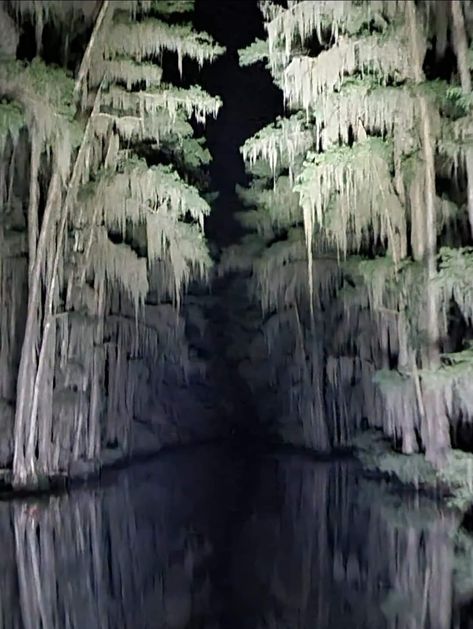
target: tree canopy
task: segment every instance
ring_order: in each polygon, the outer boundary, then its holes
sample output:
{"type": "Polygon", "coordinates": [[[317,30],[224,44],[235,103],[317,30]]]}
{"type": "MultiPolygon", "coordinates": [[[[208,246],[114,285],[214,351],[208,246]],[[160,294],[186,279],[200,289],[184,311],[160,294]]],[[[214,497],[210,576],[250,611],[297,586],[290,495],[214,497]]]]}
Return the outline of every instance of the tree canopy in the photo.
{"type": "MultiPolygon", "coordinates": [[[[468,2],[302,1],[288,2],[287,9],[271,2],[260,2],[268,37],[239,52],[241,66],[264,62],[283,93],[288,115],[263,128],[241,148],[251,180],[250,188],[239,191],[243,203],[253,209],[240,219],[252,236],[248,236],[227,255],[224,265],[251,271],[250,292],[261,305],[269,366],[268,386],[276,386],[283,409],[279,432],[318,449],[350,445],[363,422],[383,430],[394,446],[407,454],[421,450],[436,464],[443,462],[450,447],[450,431],[472,416],[464,391],[470,364],[457,332],[462,325],[471,336],[471,300],[468,270],[472,233],[468,230],[470,190],[473,172],[469,170],[471,110],[471,86],[468,38],[473,26],[468,2]],[[447,52],[455,55],[459,73],[436,77],[429,55],[437,55],[439,68],[447,52]],[[285,349],[275,348],[275,337],[285,349]]],[[[261,390],[262,410],[268,395],[261,390]]]]}
{"type": "Polygon", "coordinates": [[[0,315],[0,328],[9,332],[0,336],[1,385],[0,399],[6,400],[9,416],[4,418],[12,449],[6,458],[13,457],[13,484],[35,486],[55,474],[66,474],[77,464],[97,467],[103,459],[102,451],[113,446],[124,456],[133,449],[134,419],[144,412],[146,391],[156,391],[164,370],[178,371],[185,380],[190,367],[180,308],[183,293],[192,280],[205,280],[211,265],[204,234],[204,219],[211,209],[203,196],[209,190],[204,171],[211,158],[203,138],[193,137],[209,116],[216,117],[222,101],[196,85],[188,89],[167,82],[162,52],[169,52],[182,75],[185,61],[201,66],[225,52],[210,36],[174,18],[192,11],[194,2],[143,1],[135,2],[41,2],[7,2],[2,5],[2,27],[14,29],[2,42],[0,70],[0,137],[2,180],[0,295],[3,304],[8,291],[13,291],[0,315]],[[18,59],[20,34],[31,23],[36,32],[36,55],[31,62],[18,59]],[[73,59],[64,22],[79,19],[82,57],[73,59]],[[42,59],[42,51],[50,44],[45,37],[45,26],[53,30],[60,45],[53,64],[42,59]],[[3,245],[17,237],[19,230],[26,234],[21,252],[3,245]]]}

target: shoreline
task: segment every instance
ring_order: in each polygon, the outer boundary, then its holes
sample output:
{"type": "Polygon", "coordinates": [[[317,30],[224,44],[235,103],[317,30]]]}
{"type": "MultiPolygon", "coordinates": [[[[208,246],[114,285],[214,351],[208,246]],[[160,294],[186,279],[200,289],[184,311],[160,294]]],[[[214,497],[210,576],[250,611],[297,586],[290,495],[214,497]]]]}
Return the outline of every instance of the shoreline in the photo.
{"type": "Polygon", "coordinates": [[[254,457],[274,454],[298,456],[313,463],[327,463],[345,459],[353,459],[360,467],[361,474],[367,479],[386,483],[391,491],[412,494],[420,494],[434,500],[439,501],[463,514],[473,511],[473,454],[452,449],[446,469],[437,470],[420,454],[407,455],[394,451],[385,437],[377,431],[367,431],[360,434],[351,448],[338,449],[331,452],[319,452],[303,445],[290,443],[274,438],[268,440],[258,439],[248,442],[220,436],[187,442],[165,444],[161,447],[149,449],[140,449],[128,455],[114,449],[105,450],[102,460],[99,464],[83,461],[76,462],[68,472],[39,477],[37,485],[14,488],[11,483],[12,469],[0,469],[0,501],[5,501],[62,494],[79,487],[90,486],[108,481],[108,475],[120,470],[147,463],[158,458],[205,446],[216,446],[229,449],[233,453],[254,457]],[[471,469],[471,478],[467,474],[471,469]]]}
{"type": "Polygon", "coordinates": [[[366,476],[375,479],[383,479],[394,485],[398,491],[409,491],[427,496],[435,500],[444,502],[447,506],[464,514],[473,508],[473,454],[456,449],[452,449],[447,456],[446,464],[441,468],[435,468],[421,453],[405,454],[393,450],[387,438],[378,431],[371,430],[362,433],[356,438],[354,446],[354,455],[360,462],[366,476]]]}

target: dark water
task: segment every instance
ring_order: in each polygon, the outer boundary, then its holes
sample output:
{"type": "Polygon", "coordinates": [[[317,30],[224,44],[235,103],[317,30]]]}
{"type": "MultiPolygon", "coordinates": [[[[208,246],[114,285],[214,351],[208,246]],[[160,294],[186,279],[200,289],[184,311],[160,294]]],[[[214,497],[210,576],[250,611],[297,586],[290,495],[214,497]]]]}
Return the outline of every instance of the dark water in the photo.
{"type": "Polygon", "coordinates": [[[81,489],[45,500],[5,502],[0,504],[0,629],[218,629],[304,629],[347,628],[400,629],[468,627],[464,611],[461,617],[455,575],[455,534],[459,521],[430,503],[392,497],[378,485],[361,479],[353,462],[317,463],[295,455],[266,455],[257,459],[241,457],[221,449],[203,448],[165,456],[158,461],[117,473],[100,487],[81,489]]]}

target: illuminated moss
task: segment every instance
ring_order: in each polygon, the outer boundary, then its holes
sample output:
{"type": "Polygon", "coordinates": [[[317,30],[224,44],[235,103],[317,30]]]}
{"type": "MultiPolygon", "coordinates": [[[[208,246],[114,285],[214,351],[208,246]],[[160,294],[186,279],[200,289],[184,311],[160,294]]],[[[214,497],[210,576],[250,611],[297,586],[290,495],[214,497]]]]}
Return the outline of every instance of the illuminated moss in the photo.
{"type": "Polygon", "coordinates": [[[0,103],[0,150],[2,150],[8,137],[11,137],[14,143],[21,129],[25,124],[25,117],[23,109],[19,103],[5,101],[0,103]]]}
{"type": "Polygon", "coordinates": [[[245,67],[251,65],[260,61],[266,61],[269,57],[269,47],[267,42],[258,38],[257,40],[245,48],[240,50],[239,51],[239,56],[240,66],[245,67]]]}

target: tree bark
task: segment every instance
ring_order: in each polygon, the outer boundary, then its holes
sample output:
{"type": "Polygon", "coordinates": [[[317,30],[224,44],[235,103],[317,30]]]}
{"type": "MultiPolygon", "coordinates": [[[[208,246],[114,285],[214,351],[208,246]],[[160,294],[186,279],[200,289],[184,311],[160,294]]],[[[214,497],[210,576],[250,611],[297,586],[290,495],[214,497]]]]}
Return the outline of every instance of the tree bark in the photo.
{"type": "MultiPolygon", "coordinates": [[[[17,398],[15,418],[14,439],[13,481],[15,485],[24,485],[28,478],[28,471],[25,462],[25,435],[27,420],[31,412],[33,383],[34,374],[31,373],[31,368],[36,351],[38,336],[37,308],[41,297],[41,277],[48,239],[51,229],[54,212],[60,191],[60,179],[57,164],[54,164],[48,191],[47,199],[37,245],[35,260],[31,275],[28,296],[28,307],[24,338],[21,353],[17,387],[17,398]]],[[[31,480],[34,484],[37,480],[33,474],[31,480]]]]}
{"type": "Polygon", "coordinates": [[[74,90],[74,97],[78,98],[82,87],[86,80],[88,72],[89,71],[92,59],[92,53],[97,37],[97,35],[104,21],[110,3],[109,0],[103,0],[103,1],[95,22],[94,28],[90,37],[86,50],[82,59],[75,85],[74,90]]]}
{"type": "MultiPolygon", "coordinates": [[[[437,274],[437,240],[435,175],[434,162],[433,139],[428,105],[425,97],[420,97],[422,125],[422,136],[426,175],[426,229],[427,276],[428,280],[427,293],[427,325],[428,337],[427,360],[429,369],[435,369],[440,366],[439,331],[439,298],[438,291],[435,285],[435,278],[437,274]]],[[[437,387],[423,385],[423,389],[428,417],[422,435],[425,444],[427,457],[435,463],[441,462],[450,445],[449,426],[442,390],[437,387]]]]}
{"type": "MultiPolygon", "coordinates": [[[[426,299],[427,303],[426,323],[428,343],[424,356],[423,367],[434,369],[440,365],[439,334],[439,319],[438,310],[439,304],[438,291],[434,282],[437,271],[436,265],[437,245],[436,196],[435,180],[434,139],[429,104],[425,95],[419,92],[417,97],[420,114],[420,132],[425,172],[424,191],[425,223],[425,258],[427,274],[426,299]]],[[[450,445],[449,424],[442,391],[428,386],[423,381],[422,388],[425,416],[421,426],[421,434],[427,457],[433,464],[440,465],[450,445]]],[[[410,46],[416,84],[421,84],[424,79],[419,38],[418,21],[414,0],[409,0],[406,4],[406,17],[409,24],[410,46]]]]}
{"type": "Polygon", "coordinates": [[[94,335],[94,351],[92,377],[91,394],[89,408],[88,442],[87,447],[87,458],[90,460],[97,459],[100,455],[100,374],[103,373],[104,355],[103,341],[104,327],[105,295],[105,281],[102,279],[98,281],[97,316],[97,323],[94,335]]]}
{"type": "MultiPolygon", "coordinates": [[[[53,261],[46,280],[46,292],[42,334],[38,328],[37,311],[41,299],[42,273],[48,242],[53,226],[54,207],[58,200],[60,192],[60,179],[56,162],[50,181],[47,200],[40,231],[37,238],[37,181],[32,179],[39,169],[39,148],[37,144],[37,136],[33,133],[32,142],[28,237],[30,258],[28,309],[17,384],[17,398],[15,418],[14,441],[13,484],[20,487],[29,481],[32,485],[37,484],[36,457],[36,444],[39,398],[50,340],[51,325],[54,325],[53,304],[59,260],[65,234],[69,210],[75,198],[75,193],[80,182],[85,153],[90,121],[90,116],[69,183],[61,218],[55,241],[56,246],[53,261]],[[38,341],[40,343],[38,365],[35,364],[38,341]]],[[[109,0],[104,0],[101,7],[77,77],[74,93],[78,94],[90,66],[92,49],[109,6],[109,0]]],[[[99,88],[91,115],[97,110],[99,88]]]]}
{"type": "Polygon", "coordinates": [[[31,279],[34,266],[38,233],[38,220],[39,188],[38,179],[40,160],[41,147],[38,137],[37,132],[33,131],[31,139],[30,181],[29,190],[28,213],[28,233],[29,279],[31,279]]]}
{"type": "Polygon", "coordinates": [[[43,377],[48,349],[50,340],[51,328],[55,324],[53,312],[53,305],[59,262],[66,230],[67,221],[71,207],[75,200],[76,191],[81,179],[83,162],[85,162],[86,153],[91,127],[91,120],[98,107],[100,90],[96,96],[94,107],[89,118],[84,134],[74,165],[71,177],[69,182],[55,243],[55,254],[46,285],[46,293],[45,310],[43,320],[43,328],[41,337],[38,364],[34,378],[34,384],[30,415],[30,433],[27,451],[27,459],[34,457],[34,433],[37,417],[40,391],[43,385],[43,377]]]}

